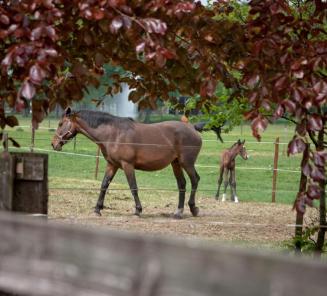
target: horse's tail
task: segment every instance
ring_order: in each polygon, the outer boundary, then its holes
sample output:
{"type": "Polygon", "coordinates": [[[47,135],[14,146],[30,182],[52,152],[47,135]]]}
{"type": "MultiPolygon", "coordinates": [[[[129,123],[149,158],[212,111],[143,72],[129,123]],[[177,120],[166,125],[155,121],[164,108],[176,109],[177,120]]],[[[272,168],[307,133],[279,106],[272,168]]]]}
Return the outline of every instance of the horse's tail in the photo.
{"type": "Polygon", "coordinates": [[[205,127],[207,123],[208,122],[198,122],[193,125],[195,129],[201,133],[204,131],[208,131],[210,130],[214,131],[217,137],[217,140],[220,140],[223,144],[223,140],[221,136],[221,130],[222,126],[213,126],[209,128],[207,128],[205,127]]]}

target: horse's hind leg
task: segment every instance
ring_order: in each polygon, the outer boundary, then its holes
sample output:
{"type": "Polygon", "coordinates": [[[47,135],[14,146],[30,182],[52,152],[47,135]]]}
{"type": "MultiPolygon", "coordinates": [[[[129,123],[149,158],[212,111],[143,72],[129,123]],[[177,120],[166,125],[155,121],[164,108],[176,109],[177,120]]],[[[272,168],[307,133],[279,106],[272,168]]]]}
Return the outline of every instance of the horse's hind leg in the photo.
{"type": "Polygon", "coordinates": [[[137,184],[135,176],[135,173],[134,166],[128,163],[123,163],[122,167],[124,171],[132,194],[135,202],[135,215],[140,216],[140,215],[142,212],[142,206],[138,196],[138,191],[137,184]]]}
{"type": "Polygon", "coordinates": [[[114,177],[117,171],[117,168],[109,164],[108,163],[107,168],[101,185],[101,189],[97,203],[95,207],[95,213],[100,216],[101,214],[101,212],[100,212],[104,207],[104,203],[105,195],[110,183],[114,177]]]}
{"type": "Polygon", "coordinates": [[[226,168],[224,171],[224,192],[222,198],[223,203],[225,200],[226,202],[226,193],[229,181],[228,179],[229,169],[226,168]]]}
{"type": "Polygon", "coordinates": [[[238,201],[238,197],[236,195],[236,178],[235,169],[232,169],[230,173],[230,179],[231,195],[231,200],[236,203],[240,202],[238,201]]]}
{"type": "Polygon", "coordinates": [[[215,197],[217,201],[219,199],[220,189],[222,183],[224,170],[224,166],[222,165],[220,168],[220,172],[218,180],[218,187],[217,192],[215,197]]]}
{"type": "Polygon", "coordinates": [[[191,212],[193,216],[198,216],[199,210],[199,209],[195,204],[195,196],[198,185],[198,183],[200,179],[200,177],[196,171],[194,165],[190,166],[183,166],[184,169],[188,175],[191,181],[191,188],[192,186],[190,197],[188,203],[191,212]]]}
{"type": "Polygon", "coordinates": [[[181,219],[183,214],[185,198],[186,181],[184,176],[183,171],[178,161],[179,160],[175,160],[171,163],[173,170],[174,174],[177,182],[177,184],[179,191],[179,198],[178,207],[175,213],[174,214],[174,218],[179,219],[181,219]]]}

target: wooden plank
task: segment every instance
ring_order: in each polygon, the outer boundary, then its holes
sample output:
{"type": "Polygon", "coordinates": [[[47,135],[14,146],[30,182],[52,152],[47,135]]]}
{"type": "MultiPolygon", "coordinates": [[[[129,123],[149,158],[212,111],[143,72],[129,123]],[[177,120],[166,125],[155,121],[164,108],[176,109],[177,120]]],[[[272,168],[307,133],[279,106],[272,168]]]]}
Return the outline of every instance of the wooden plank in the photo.
{"type": "Polygon", "coordinates": [[[327,264],[296,258],[269,255],[219,246],[194,240],[176,240],[150,237],[132,233],[94,230],[38,221],[21,217],[14,217],[7,214],[0,214],[1,235],[0,244],[0,290],[30,295],[87,295],[100,296],[104,295],[125,296],[162,296],[166,295],[183,296],[250,295],[271,296],[326,295],[326,284],[327,264]]]}
{"type": "Polygon", "coordinates": [[[14,182],[13,211],[28,213],[32,213],[47,214],[48,210],[48,155],[39,153],[26,153],[12,152],[11,154],[15,161],[16,176],[14,182]]]}
{"type": "Polygon", "coordinates": [[[37,154],[38,155],[33,155],[27,154],[25,155],[21,154],[19,155],[15,155],[16,163],[16,179],[19,180],[39,181],[43,181],[45,173],[44,172],[44,157],[41,156],[37,154]]]}
{"type": "Polygon", "coordinates": [[[13,187],[14,171],[14,167],[13,160],[9,153],[7,152],[3,152],[1,153],[0,154],[0,210],[12,210],[13,202],[13,187]]]}

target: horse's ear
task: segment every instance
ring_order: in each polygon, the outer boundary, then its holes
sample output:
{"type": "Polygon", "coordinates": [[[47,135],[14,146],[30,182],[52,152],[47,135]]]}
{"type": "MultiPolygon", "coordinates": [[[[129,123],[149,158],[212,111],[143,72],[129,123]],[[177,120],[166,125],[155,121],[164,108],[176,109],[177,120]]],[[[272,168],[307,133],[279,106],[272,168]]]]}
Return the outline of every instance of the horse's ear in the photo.
{"type": "Polygon", "coordinates": [[[239,144],[241,144],[241,140],[239,138],[237,142],[239,144]]]}
{"type": "Polygon", "coordinates": [[[72,112],[71,107],[68,107],[64,110],[66,111],[64,111],[66,116],[70,116],[72,112]]]}
{"type": "Polygon", "coordinates": [[[245,142],[245,138],[242,143],[244,146],[245,142]]]}

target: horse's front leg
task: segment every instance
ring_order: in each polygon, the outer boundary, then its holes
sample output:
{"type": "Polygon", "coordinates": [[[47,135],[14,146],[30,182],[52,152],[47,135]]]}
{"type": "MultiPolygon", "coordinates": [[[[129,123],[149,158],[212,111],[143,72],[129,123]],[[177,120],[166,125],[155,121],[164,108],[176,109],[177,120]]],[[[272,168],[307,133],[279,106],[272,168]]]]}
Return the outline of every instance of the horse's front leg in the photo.
{"type": "Polygon", "coordinates": [[[231,195],[231,200],[235,202],[236,203],[240,202],[238,201],[238,197],[236,195],[236,180],[235,167],[231,170],[230,175],[230,179],[231,195]]]}
{"type": "Polygon", "coordinates": [[[222,202],[225,202],[226,200],[226,195],[227,187],[229,182],[228,178],[229,170],[228,168],[225,168],[224,173],[224,192],[222,198],[222,202]]]}
{"type": "Polygon", "coordinates": [[[140,216],[140,215],[142,212],[142,206],[138,196],[138,190],[136,181],[135,174],[134,166],[128,163],[123,163],[122,166],[123,169],[127,179],[132,194],[135,202],[135,215],[140,216]]]}
{"type": "Polygon", "coordinates": [[[177,219],[182,219],[184,207],[185,198],[186,182],[183,172],[183,171],[178,161],[175,161],[171,163],[176,180],[179,191],[179,198],[178,207],[175,213],[174,214],[174,218],[177,219]]]}
{"type": "Polygon", "coordinates": [[[194,165],[192,164],[193,165],[185,166],[183,167],[188,175],[190,179],[191,183],[191,192],[190,197],[188,203],[190,210],[193,216],[198,216],[199,212],[199,208],[197,206],[196,208],[195,199],[195,195],[197,190],[198,184],[200,180],[200,177],[196,171],[194,165]]]}
{"type": "Polygon", "coordinates": [[[220,172],[218,180],[218,187],[217,192],[215,197],[217,201],[219,199],[220,189],[223,179],[224,170],[224,166],[222,165],[221,164],[220,171],[220,172]]]}
{"type": "Polygon", "coordinates": [[[101,186],[101,188],[99,196],[97,203],[95,207],[95,213],[100,216],[101,216],[101,212],[100,212],[104,207],[104,203],[105,195],[110,183],[113,179],[117,171],[117,168],[109,164],[108,163],[107,167],[101,186]]]}

